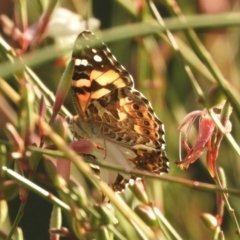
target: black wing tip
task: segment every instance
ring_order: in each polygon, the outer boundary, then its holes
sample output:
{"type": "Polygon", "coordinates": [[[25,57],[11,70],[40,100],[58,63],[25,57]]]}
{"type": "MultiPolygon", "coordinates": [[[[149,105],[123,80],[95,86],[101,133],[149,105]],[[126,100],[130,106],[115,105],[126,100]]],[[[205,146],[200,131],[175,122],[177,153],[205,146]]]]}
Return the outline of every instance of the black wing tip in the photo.
{"type": "Polygon", "coordinates": [[[78,36],[78,37],[82,37],[83,36],[84,37],[86,35],[92,35],[97,36],[91,31],[89,30],[85,30],[81,32],[78,36]]]}
{"type": "Polygon", "coordinates": [[[100,46],[104,45],[101,41],[94,33],[89,30],[83,30],[78,36],[75,41],[73,49],[73,57],[79,55],[83,49],[87,49],[96,46],[100,46]]]}
{"type": "Polygon", "coordinates": [[[92,31],[88,30],[85,30],[81,32],[76,39],[76,41],[81,39],[92,40],[99,40],[99,39],[92,31]]]}

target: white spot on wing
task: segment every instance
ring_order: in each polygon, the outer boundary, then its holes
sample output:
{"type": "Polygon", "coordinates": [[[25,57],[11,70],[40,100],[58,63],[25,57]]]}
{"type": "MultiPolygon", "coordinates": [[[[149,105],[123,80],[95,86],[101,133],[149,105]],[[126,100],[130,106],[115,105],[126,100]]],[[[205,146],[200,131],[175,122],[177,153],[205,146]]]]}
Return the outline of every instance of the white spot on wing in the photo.
{"type": "Polygon", "coordinates": [[[92,58],[97,62],[101,62],[102,60],[102,58],[98,55],[96,55],[92,58]]]}
{"type": "Polygon", "coordinates": [[[81,60],[79,59],[75,59],[75,66],[79,66],[81,64],[81,60]]]}
{"type": "Polygon", "coordinates": [[[126,120],[128,116],[126,115],[128,114],[123,113],[118,111],[118,114],[120,121],[126,120]]]}
{"type": "Polygon", "coordinates": [[[88,61],[86,59],[82,59],[81,64],[81,65],[86,66],[88,65],[88,61]]]}
{"type": "Polygon", "coordinates": [[[93,53],[97,53],[97,50],[96,49],[92,49],[92,51],[93,53]]]}
{"type": "Polygon", "coordinates": [[[75,59],[75,66],[81,66],[79,65],[87,66],[88,65],[88,61],[85,59],[75,59]]]}

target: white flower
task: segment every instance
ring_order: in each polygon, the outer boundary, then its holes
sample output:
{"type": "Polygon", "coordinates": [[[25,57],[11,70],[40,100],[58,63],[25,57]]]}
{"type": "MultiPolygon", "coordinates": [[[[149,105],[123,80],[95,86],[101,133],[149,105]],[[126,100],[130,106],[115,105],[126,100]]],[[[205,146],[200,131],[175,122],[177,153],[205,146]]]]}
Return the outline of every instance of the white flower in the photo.
{"type": "Polygon", "coordinates": [[[79,15],[67,9],[59,7],[54,12],[51,18],[48,26],[49,30],[48,31],[48,35],[57,39],[58,40],[63,38],[69,42],[73,43],[77,35],[81,32],[85,30],[87,25],[89,30],[93,30],[98,29],[100,25],[100,21],[98,19],[94,18],[90,18],[87,23],[80,15],[79,15]]]}

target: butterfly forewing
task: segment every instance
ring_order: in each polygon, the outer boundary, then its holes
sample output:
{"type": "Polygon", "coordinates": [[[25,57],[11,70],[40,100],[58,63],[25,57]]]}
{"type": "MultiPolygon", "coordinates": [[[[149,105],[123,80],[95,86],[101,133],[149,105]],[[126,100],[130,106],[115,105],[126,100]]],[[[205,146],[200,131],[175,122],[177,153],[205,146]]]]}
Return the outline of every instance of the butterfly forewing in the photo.
{"type": "MultiPolygon", "coordinates": [[[[145,170],[155,173],[168,172],[168,160],[164,150],[165,146],[164,133],[164,127],[162,123],[155,114],[149,101],[138,91],[134,87],[133,79],[123,66],[119,64],[108,48],[92,33],[88,31],[84,31],[78,37],[75,43],[72,57],[75,61],[75,67],[72,79],[72,88],[71,88],[73,99],[78,115],[78,125],[81,130],[79,134],[78,138],[84,138],[99,137],[128,148],[136,154],[136,157],[130,160],[138,169],[145,170]]],[[[126,181],[123,177],[119,175],[112,187],[119,190],[126,181]]]]}
{"type": "Polygon", "coordinates": [[[72,79],[72,91],[75,104],[77,108],[79,115],[81,112],[81,117],[84,117],[86,109],[92,99],[98,99],[107,94],[120,87],[132,86],[133,84],[131,77],[125,69],[117,62],[115,58],[111,53],[109,49],[94,35],[91,32],[85,31],[78,36],[74,46],[73,56],[72,56],[75,61],[75,66],[74,73],[72,79]]]}

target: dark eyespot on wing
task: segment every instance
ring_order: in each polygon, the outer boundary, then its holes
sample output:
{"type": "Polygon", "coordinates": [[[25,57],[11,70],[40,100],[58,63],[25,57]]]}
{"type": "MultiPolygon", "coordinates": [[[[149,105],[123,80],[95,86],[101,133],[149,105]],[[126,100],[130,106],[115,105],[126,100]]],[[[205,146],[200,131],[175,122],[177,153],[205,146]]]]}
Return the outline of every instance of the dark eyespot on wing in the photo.
{"type": "Polygon", "coordinates": [[[133,110],[134,109],[135,110],[139,110],[139,105],[135,103],[132,105],[133,110]]]}
{"type": "Polygon", "coordinates": [[[144,122],[143,122],[145,126],[149,126],[150,124],[148,121],[144,120],[144,122]]]}

